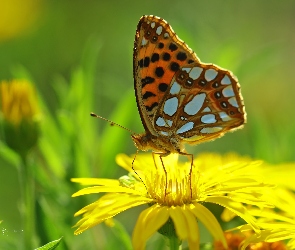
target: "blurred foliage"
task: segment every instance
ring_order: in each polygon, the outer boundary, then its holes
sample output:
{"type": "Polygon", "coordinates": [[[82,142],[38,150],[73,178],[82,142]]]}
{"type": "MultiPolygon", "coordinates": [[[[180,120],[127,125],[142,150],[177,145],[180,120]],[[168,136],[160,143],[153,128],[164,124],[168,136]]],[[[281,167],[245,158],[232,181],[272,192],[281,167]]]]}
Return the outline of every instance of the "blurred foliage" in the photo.
{"type": "MultiPolygon", "coordinates": [[[[114,236],[118,233],[104,225],[100,225],[78,236],[74,236],[72,226],[77,221],[72,214],[91,201],[86,198],[73,199],[70,195],[79,189],[69,180],[73,177],[117,177],[121,174],[115,164],[114,157],[117,153],[136,153],[128,132],[88,115],[92,111],[136,132],[143,132],[134,97],[132,73],[132,51],[136,25],[143,13],[157,15],[168,21],[176,32],[197,54],[203,62],[211,62],[234,72],[240,82],[248,116],[248,122],[244,128],[215,141],[188,148],[191,153],[210,151],[222,153],[232,151],[273,163],[295,161],[294,147],[295,129],[293,125],[295,84],[292,75],[295,65],[294,1],[288,0],[281,2],[274,0],[250,1],[167,1],[112,1],[26,0],[27,5],[18,0],[0,2],[0,80],[26,79],[36,84],[42,113],[41,132],[37,147],[28,156],[28,164],[35,179],[36,192],[35,198],[38,239],[37,244],[41,246],[63,236],[58,249],[119,249],[122,239],[114,236]]],[[[0,249],[21,249],[21,239],[23,235],[20,212],[20,184],[17,176],[21,163],[17,154],[5,145],[1,130],[0,147],[0,195],[1,199],[0,216],[2,231],[0,238],[0,249]]],[[[127,232],[131,234],[139,210],[135,209],[116,217],[126,228],[127,232]]],[[[163,243],[155,236],[150,240],[162,250],[163,243]]]]}

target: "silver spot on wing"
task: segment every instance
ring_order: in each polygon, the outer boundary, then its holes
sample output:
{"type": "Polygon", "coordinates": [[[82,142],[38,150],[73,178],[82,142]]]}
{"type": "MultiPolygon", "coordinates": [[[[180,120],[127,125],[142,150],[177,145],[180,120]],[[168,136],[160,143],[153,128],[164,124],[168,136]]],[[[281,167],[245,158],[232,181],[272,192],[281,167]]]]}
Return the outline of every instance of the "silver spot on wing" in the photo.
{"type": "Polygon", "coordinates": [[[178,106],[178,98],[176,97],[172,97],[174,98],[171,98],[167,100],[166,101],[164,105],[164,113],[165,113],[170,116],[172,116],[176,113],[178,106]]]}
{"type": "Polygon", "coordinates": [[[211,81],[211,80],[215,79],[218,74],[218,72],[214,69],[209,69],[207,70],[206,70],[205,74],[205,78],[207,81],[211,81]]]}
{"type": "Polygon", "coordinates": [[[206,94],[204,93],[199,93],[201,94],[197,94],[190,102],[186,104],[184,108],[184,112],[189,115],[194,115],[202,108],[205,98],[206,98],[206,94]]]}
{"type": "Polygon", "coordinates": [[[172,86],[170,90],[170,94],[175,95],[173,94],[178,94],[181,88],[181,86],[175,81],[172,86]]]}
{"type": "Polygon", "coordinates": [[[235,95],[233,90],[232,85],[229,85],[223,89],[222,92],[224,97],[231,97],[235,95]]]}
{"type": "Polygon", "coordinates": [[[222,86],[223,85],[227,85],[231,84],[231,81],[229,77],[227,76],[229,75],[225,75],[221,81],[222,86]]]}
{"type": "Polygon", "coordinates": [[[157,30],[156,28],[156,33],[157,35],[161,35],[163,28],[162,26],[158,26],[157,30]]]}
{"type": "Polygon", "coordinates": [[[194,123],[193,122],[189,122],[185,124],[176,131],[177,134],[180,134],[186,132],[190,130],[194,127],[194,123]]]}
{"type": "Polygon", "coordinates": [[[214,114],[205,114],[207,115],[203,115],[201,118],[201,122],[208,124],[211,124],[217,122],[217,121],[214,114]]]}

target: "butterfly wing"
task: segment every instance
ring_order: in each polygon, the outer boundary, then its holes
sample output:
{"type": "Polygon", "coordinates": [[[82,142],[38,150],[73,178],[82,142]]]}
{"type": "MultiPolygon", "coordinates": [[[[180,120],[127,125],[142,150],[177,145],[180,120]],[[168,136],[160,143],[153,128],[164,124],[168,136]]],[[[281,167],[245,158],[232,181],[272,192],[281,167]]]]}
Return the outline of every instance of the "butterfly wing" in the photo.
{"type": "Polygon", "coordinates": [[[163,103],[163,99],[165,95],[170,88],[171,80],[179,69],[185,65],[189,65],[193,63],[199,62],[199,60],[195,53],[181,40],[177,36],[169,24],[164,20],[155,16],[143,16],[139,21],[136,32],[134,45],[133,64],[134,84],[138,108],[145,130],[154,135],[159,135],[154,126],[154,121],[156,112],[160,103],[163,103]]]}
{"type": "Polygon", "coordinates": [[[246,122],[246,115],[238,81],[231,72],[212,64],[193,63],[184,66],[177,71],[174,76],[155,116],[154,125],[159,134],[170,136],[191,144],[195,144],[222,136],[226,132],[239,128],[246,122]]]}

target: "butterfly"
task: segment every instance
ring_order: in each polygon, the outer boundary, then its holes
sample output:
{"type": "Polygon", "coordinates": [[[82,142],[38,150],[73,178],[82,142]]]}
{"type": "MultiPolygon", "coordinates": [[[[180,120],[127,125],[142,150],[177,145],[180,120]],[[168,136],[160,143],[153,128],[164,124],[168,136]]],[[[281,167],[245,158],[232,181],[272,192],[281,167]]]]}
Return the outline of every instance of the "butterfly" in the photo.
{"type": "Polygon", "coordinates": [[[144,151],[151,150],[165,156],[171,153],[187,154],[184,148],[185,144],[196,144],[215,139],[222,136],[227,132],[241,128],[246,121],[246,115],[238,81],[231,72],[213,64],[202,63],[195,53],[176,34],[168,23],[160,17],[150,15],[140,17],[135,36],[133,55],[133,65],[134,85],[138,109],[145,132],[141,134],[132,134],[131,136],[137,148],[144,151]]]}
{"type": "MultiPolygon", "coordinates": [[[[215,139],[222,136],[227,132],[241,128],[246,121],[246,115],[238,81],[231,72],[213,64],[202,63],[195,53],[176,34],[168,23],[160,17],[150,15],[140,17],[135,36],[133,55],[133,66],[134,86],[137,104],[141,119],[145,132],[141,134],[130,133],[137,149],[144,151],[151,150],[156,153],[160,154],[160,158],[171,153],[176,153],[187,155],[184,144],[196,144],[215,139]]],[[[91,115],[100,118],[125,129],[124,127],[91,112],[91,115]]]]}

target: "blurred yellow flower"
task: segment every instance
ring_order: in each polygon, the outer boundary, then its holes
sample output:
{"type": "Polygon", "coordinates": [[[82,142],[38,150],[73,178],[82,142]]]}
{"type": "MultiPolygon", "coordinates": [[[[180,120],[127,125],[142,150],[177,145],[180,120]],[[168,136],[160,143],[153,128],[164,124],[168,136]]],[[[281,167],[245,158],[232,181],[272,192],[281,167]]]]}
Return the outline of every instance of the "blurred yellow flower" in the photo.
{"type": "Polygon", "coordinates": [[[34,87],[26,80],[14,80],[10,82],[4,81],[0,82],[0,97],[2,120],[3,131],[7,145],[22,156],[25,156],[36,143],[38,138],[39,132],[38,122],[40,114],[36,95],[34,87]]]}
{"type": "Polygon", "coordinates": [[[255,219],[247,210],[246,205],[249,204],[260,207],[269,207],[268,203],[261,198],[265,188],[270,190],[270,185],[264,183],[264,181],[253,173],[248,171],[248,167],[255,170],[261,163],[247,160],[236,161],[234,156],[230,155],[223,157],[216,154],[203,154],[197,157],[192,168],[190,162],[183,163],[179,162],[177,153],[163,158],[163,165],[157,155],[153,156],[145,154],[138,154],[134,163],[134,172],[131,165],[133,158],[122,154],[117,156],[117,163],[129,172],[129,176],[123,176],[119,180],[88,178],[75,178],[71,181],[94,186],[83,189],[74,194],[73,197],[87,194],[107,192],[107,193],[95,202],[83,208],[74,215],[77,216],[83,214],[83,218],[75,224],[78,228],[74,234],[78,234],[130,208],[145,204],[151,205],[140,214],[133,232],[133,245],[136,250],[144,249],[147,241],[151,235],[158,231],[165,235],[163,231],[165,224],[172,220],[176,235],[181,240],[187,240],[190,249],[199,249],[199,232],[198,221],[202,222],[216,240],[220,240],[225,248],[226,242],[222,229],[214,215],[202,204],[207,203],[215,203],[227,208],[247,222],[255,232],[259,233],[260,229],[255,219]]]}
{"type": "Polygon", "coordinates": [[[2,81],[0,84],[0,93],[1,109],[4,119],[15,126],[19,126],[22,121],[33,122],[38,118],[39,113],[36,94],[35,90],[31,84],[26,80],[14,80],[10,82],[6,81],[2,81]]]}
{"type": "Polygon", "coordinates": [[[0,41],[6,40],[17,36],[21,34],[26,30],[33,24],[40,14],[41,9],[44,1],[42,0],[25,0],[27,1],[19,0],[0,0],[0,41]]]}
{"type": "MultiPolygon", "coordinates": [[[[250,213],[257,218],[257,223],[261,229],[260,234],[254,233],[243,242],[243,247],[240,249],[247,249],[248,245],[254,242],[258,243],[261,242],[266,242],[270,243],[285,240],[290,240],[287,244],[287,249],[291,250],[295,249],[295,197],[294,193],[282,188],[277,188],[269,192],[265,192],[264,200],[266,199],[275,206],[273,209],[267,209],[259,210],[255,208],[249,208],[249,213],[250,213]]],[[[237,228],[244,234],[248,234],[253,231],[249,225],[244,225],[237,228]]]]}
{"type": "MultiPolygon", "coordinates": [[[[264,189],[263,199],[264,199],[274,206],[271,208],[259,209],[256,207],[248,207],[248,211],[252,216],[256,217],[257,224],[262,230],[258,233],[254,233],[250,225],[245,225],[232,229],[231,231],[238,229],[245,235],[241,249],[270,249],[268,248],[260,248],[257,246],[272,247],[271,249],[295,249],[295,194],[289,190],[295,191],[295,163],[284,163],[273,165],[264,162],[255,172],[269,181],[268,182],[276,186],[276,188],[271,190],[264,189]],[[287,246],[281,243],[282,240],[289,240],[287,246]],[[257,248],[253,248],[255,244],[257,248]]],[[[222,219],[225,221],[230,221],[236,215],[227,209],[225,209],[222,215],[222,219]]]]}

